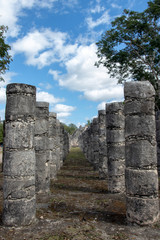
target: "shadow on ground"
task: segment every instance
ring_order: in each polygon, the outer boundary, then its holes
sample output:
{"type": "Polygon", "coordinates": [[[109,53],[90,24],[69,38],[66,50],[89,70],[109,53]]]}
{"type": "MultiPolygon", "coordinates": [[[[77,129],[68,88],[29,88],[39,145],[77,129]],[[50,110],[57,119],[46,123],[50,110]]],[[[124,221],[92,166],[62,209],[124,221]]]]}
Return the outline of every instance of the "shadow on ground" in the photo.
{"type": "MultiPolygon", "coordinates": [[[[111,240],[113,239],[118,240],[147,240],[160,239],[160,222],[148,227],[144,227],[128,226],[126,222],[125,211],[126,213],[125,196],[122,194],[111,194],[108,192],[106,180],[100,180],[98,176],[98,172],[94,171],[92,166],[87,162],[79,148],[72,148],[69,154],[57,176],[57,180],[51,181],[51,192],[48,194],[41,194],[37,195],[37,221],[30,226],[21,228],[7,228],[0,224],[0,240],[34,240],[38,239],[45,240],[111,240]]],[[[0,178],[0,214],[2,214],[2,179],[3,175],[1,171],[0,178]]]]}

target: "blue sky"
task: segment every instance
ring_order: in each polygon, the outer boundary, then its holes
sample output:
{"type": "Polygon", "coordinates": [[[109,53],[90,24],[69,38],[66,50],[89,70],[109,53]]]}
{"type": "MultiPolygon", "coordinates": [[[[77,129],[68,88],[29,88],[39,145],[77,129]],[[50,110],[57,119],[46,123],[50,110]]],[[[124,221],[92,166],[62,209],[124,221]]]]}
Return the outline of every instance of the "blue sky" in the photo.
{"type": "Polygon", "coordinates": [[[123,100],[123,87],[117,84],[117,79],[110,78],[106,69],[102,66],[98,68],[93,65],[97,61],[96,51],[97,49],[95,43],[101,38],[101,34],[106,30],[110,29],[110,23],[115,17],[120,16],[125,8],[137,11],[143,11],[147,6],[147,1],[143,0],[0,0],[0,25],[5,25],[9,27],[7,34],[7,41],[11,46],[11,54],[14,61],[10,64],[10,68],[4,76],[5,82],[0,82],[0,118],[4,119],[6,95],[5,93],[6,85],[10,83],[24,83],[36,86],[37,90],[37,101],[45,101],[50,103],[50,112],[56,112],[59,120],[67,124],[72,123],[78,125],[83,125],[97,115],[98,110],[104,109],[105,103],[115,101],[119,101],[123,100]]]}

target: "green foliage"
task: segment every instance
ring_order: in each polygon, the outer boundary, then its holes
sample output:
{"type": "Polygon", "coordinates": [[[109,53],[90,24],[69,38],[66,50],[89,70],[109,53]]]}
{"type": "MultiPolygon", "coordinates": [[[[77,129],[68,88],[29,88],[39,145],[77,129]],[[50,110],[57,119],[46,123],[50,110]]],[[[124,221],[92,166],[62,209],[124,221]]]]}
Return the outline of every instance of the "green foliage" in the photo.
{"type": "Polygon", "coordinates": [[[91,122],[90,120],[87,120],[87,122],[86,126],[90,126],[91,122]]]}
{"type": "Polygon", "coordinates": [[[12,60],[11,57],[8,52],[11,48],[8,44],[5,43],[5,38],[4,34],[8,29],[8,28],[2,25],[1,27],[0,25],[0,81],[3,81],[4,80],[1,75],[3,75],[6,71],[7,70],[9,69],[9,65],[12,60]]]}
{"type": "Polygon", "coordinates": [[[151,82],[157,92],[158,88],[158,82],[160,79],[160,26],[159,22],[160,18],[160,0],[154,0],[148,2],[148,7],[145,11],[141,12],[130,11],[125,9],[122,16],[115,19],[112,23],[112,28],[104,33],[101,39],[97,44],[98,48],[97,55],[99,57],[99,61],[95,64],[98,66],[101,64],[107,68],[109,73],[111,77],[116,77],[119,83],[122,83],[129,79],[137,81],[143,81],[147,80],[151,82]]]}
{"type": "Polygon", "coordinates": [[[67,125],[63,123],[63,124],[65,131],[66,131],[71,135],[77,130],[77,126],[76,125],[72,123],[68,125],[67,125]]]}
{"type": "Polygon", "coordinates": [[[3,143],[3,125],[4,124],[0,123],[0,143],[3,143]]]}

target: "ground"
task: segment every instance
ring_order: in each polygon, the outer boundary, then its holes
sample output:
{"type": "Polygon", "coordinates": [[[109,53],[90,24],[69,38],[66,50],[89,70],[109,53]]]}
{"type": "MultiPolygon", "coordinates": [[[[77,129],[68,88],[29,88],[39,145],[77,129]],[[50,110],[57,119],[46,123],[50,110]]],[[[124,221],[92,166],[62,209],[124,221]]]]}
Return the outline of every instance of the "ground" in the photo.
{"type": "MultiPolygon", "coordinates": [[[[63,165],[57,176],[57,180],[51,181],[51,192],[48,194],[39,194],[37,197],[37,205],[36,222],[27,227],[19,228],[14,228],[4,227],[0,222],[0,240],[51,240],[154,240],[160,239],[160,221],[153,225],[148,227],[128,226],[126,222],[125,211],[125,196],[122,194],[110,194],[107,190],[107,181],[98,179],[98,173],[94,171],[91,165],[87,162],[79,148],[72,148],[63,165]]],[[[0,214],[2,214],[2,181],[3,177],[2,171],[0,174],[0,214]]]]}

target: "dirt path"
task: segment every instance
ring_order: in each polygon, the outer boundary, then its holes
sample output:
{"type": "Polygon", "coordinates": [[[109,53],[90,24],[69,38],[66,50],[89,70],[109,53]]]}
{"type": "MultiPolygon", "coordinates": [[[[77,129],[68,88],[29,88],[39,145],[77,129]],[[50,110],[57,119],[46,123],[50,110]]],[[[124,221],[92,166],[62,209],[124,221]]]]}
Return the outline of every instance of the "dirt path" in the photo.
{"type": "MultiPolygon", "coordinates": [[[[45,240],[124,240],[156,240],[160,239],[160,222],[150,227],[131,227],[126,225],[125,210],[125,199],[124,195],[116,194],[109,194],[107,190],[107,184],[105,180],[99,180],[97,172],[94,172],[90,164],[86,162],[83,155],[79,149],[76,148],[71,150],[71,151],[58,175],[57,180],[51,182],[51,193],[47,195],[43,194],[37,196],[37,221],[32,225],[28,227],[16,229],[17,228],[4,228],[1,223],[0,230],[0,240],[34,240],[38,239],[45,240]]],[[[2,172],[0,177],[0,190],[1,188],[0,197],[0,211],[2,214],[2,172]]]]}

